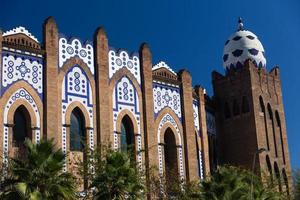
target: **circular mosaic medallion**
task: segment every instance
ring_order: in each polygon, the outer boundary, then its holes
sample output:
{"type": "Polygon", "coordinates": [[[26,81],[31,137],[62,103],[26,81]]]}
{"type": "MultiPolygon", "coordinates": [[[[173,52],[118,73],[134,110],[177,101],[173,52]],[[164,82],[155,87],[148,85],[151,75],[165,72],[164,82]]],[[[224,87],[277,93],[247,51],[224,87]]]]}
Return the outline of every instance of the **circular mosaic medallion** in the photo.
{"type": "Polygon", "coordinates": [[[122,62],[120,58],[116,59],[116,64],[119,66],[123,65],[122,64],[122,62]]]}
{"type": "Polygon", "coordinates": [[[66,47],[68,48],[66,49],[69,54],[73,54],[74,53],[74,49],[73,48],[69,46],[70,47],[66,47]]]}
{"type": "Polygon", "coordinates": [[[128,68],[131,68],[129,69],[133,68],[133,63],[130,61],[128,61],[127,64],[128,68]]]}
{"type": "Polygon", "coordinates": [[[87,52],[86,51],[82,49],[83,50],[80,50],[79,54],[80,52],[80,56],[85,57],[87,56],[87,52]]]}

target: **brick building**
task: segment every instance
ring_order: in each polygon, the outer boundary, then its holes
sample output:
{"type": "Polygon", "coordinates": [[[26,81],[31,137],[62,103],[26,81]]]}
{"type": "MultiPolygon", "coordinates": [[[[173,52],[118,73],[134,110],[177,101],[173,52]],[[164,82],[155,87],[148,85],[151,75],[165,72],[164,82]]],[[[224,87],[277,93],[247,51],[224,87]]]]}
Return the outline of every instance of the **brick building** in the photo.
{"type": "Polygon", "coordinates": [[[165,62],[153,63],[150,49],[146,44],[142,44],[138,52],[130,53],[125,50],[112,48],[109,44],[108,38],[103,28],[96,29],[93,42],[82,42],[79,38],[68,37],[59,32],[56,22],[51,16],[45,21],[43,29],[43,43],[39,42],[32,34],[23,27],[18,27],[0,34],[0,52],[2,56],[0,60],[1,73],[0,80],[0,122],[0,151],[3,156],[2,163],[7,163],[7,156],[13,156],[21,147],[26,136],[36,142],[44,138],[54,138],[56,143],[68,156],[64,170],[70,170],[74,157],[83,157],[82,137],[90,149],[99,144],[111,145],[115,149],[126,151],[133,147],[135,160],[140,168],[157,167],[160,175],[170,178],[174,172],[181,178],[187,180],[200,180],[217,167],[218,163],[230,163],[251,168],[253,154],[261,147],[267,150],[256,157],[256,166],[288,181],[286,177],[290,170],[289,158],[279,72],[277,67],[267,72],[263,47],[255,35],[249,31],[244,30],[241,21],[238,30],[226,43],[223,56],[225,71],[225,75],[213,72],[214,96],[210,97],[205,94],[205,89],[199,86],[193,87],[191,74],[185,70],[175,72],[165,62]]]}

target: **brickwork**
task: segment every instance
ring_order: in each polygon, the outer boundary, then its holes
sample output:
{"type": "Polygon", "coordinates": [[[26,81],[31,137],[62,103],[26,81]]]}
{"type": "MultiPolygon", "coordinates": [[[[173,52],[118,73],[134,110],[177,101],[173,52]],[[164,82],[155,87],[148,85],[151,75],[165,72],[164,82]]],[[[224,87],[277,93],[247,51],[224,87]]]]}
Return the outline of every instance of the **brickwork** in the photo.
{"type": "MultiPolygon", "coordinates": [[[[12,136],[15,111],[22,105],[26,111],[32,138],[35,143],[41,138],[53,139],[59,149],[68,155],[64,169],[73,171],[76,158],[83,159],[83,152],[70,150],[71,120],[72,112],[76,109],[81,110],[84,120],[84,131],[90,148],[101,145],[121,150],[122,118],[129,117],[135,137],[136,157],[142,170],[145,167],[149,179],[150,169],[159,169],[154,174],[164,176],[167,172],[166,149],[170,144],[176,147],[176,153],[178,177],[187,181],[196,181],[211,174],[211,163],[210,152],[209,134],[217,135],[219,161],[251,168],[253,154],[259,148],[267,148],[267,152],[260,154],[256,161],[258,168],[269,170],[267,158],[268,155],[273,173],[277,164],[281,175],[290,173],[290,167],[284,111],[283,107],[279,68],[275,68],[270,72],[256,67],[248,60],[240,70],[228,69],[226,76],[213,71],[214,98],[209,102],[214,105],[208,105],[204,87],[192,87],[192,77],[187,70],[175,72],[164,60],[153,66],[151,50],[145,42],[137,52],[129,53],[125,50],[119,50],[109,46],[108,38],[103,28],[98,28],[95,32],[93,42],[83,42],[77,38],[69,38],[60,33],[54,19],[50,17],[45,20],[43,31],[43,45],[22,26],[4,33],[0,32],[0,71],[5,74],[6,80],[1,75],[0,102],[0,120],[2,124],[0,128],[0,158],[7,153],[12,156],[15,150],[12,146],[12,136]],[[168,130],[175,138],[173,143],[164,138],[168,130]],[[36,77],[42,78],[37,82],[36,77]]],[[[5,159],[0,161],[5,163],[5,159]]]]}
{"type": "MultiPolygon", "coordinates": [[[[221,162],[242,166],[252,170],[252,163],[253,157],[256,151],[261,148],[265,148],[267,151],[261,153],[256,159],[256,168],[268,172],[268,168],[266,158],[268,156],[271,162],[273,176],[274,172],[275,161],[278,164],[282,178],[282,170],[290,175],[290,166],[288,150],[287,138],[284,115],[280,80],[278,67],[274,68],[268,73],[265,68],[258,68],[248,59],[241,70],[231,70],[225,76],[213,71],[213,83],[215,96],[217,103],[217,112],[218,136],[220,143],[219,149],[221,162]],[[243,112],[242,106],[243,97],[248,98],[249,112],[243,112]],[[239,111],[235,114],[234,107],[236,101],[239,111]],[[264,108],[261,106],[260,97],[263,101],[264,108]],[[278,111],[278,124],[275,116],[278,111]],[[225,104],[230,106],[228,111],[225,104]]],[[[292,182],[289,179],[289,184],[292,182]]]]}

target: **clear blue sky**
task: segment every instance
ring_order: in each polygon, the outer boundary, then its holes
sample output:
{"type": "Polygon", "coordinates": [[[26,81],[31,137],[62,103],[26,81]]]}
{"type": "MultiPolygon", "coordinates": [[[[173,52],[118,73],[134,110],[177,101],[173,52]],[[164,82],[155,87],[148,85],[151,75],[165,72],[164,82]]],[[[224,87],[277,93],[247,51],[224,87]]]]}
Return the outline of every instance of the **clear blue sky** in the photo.
{"type": "Polygon", "coordinates": [[[139,0],[111,0],[103,1],[97,0],[81,1],[75,0],[71,1],[55,0],[48,1],[1,0],[0,13],[0,26],[4,31],[20,25],[24,26],[28,29],[40,40],[42,39],[42,22],[49,16],[54,16],[58,25],[60,32],[68,36],[77,36],[84,40],[92,40],[94,32],[98,26],[104,26],[108,36],[110,45],[119,48],[124,48],[130,51],[137,51],[141,43],[145,41],[150,45],[152,51],[154,63],[160,60],[165,60],[175,71],[185,67],[193,74],[193,84],[199,84],[205,87],[210,95],[212,94],[211,75],[212,69],[223,73],[222,62],[222,55],[224,42],[236,29],[238,15],[244,19],[245,28],[255,33],[260,39],[265,49],[268,71],[275,65],[280,65],[288,136],[292,167],[300,169],[300,136],[299,132],[300,128],[300,106],[298,102],[300,98],[300,77],[297,70],[300,65],[300,1],[296,0],[285,1],[279,0],[253,0],[249,1],[233,0],[229,1],[197,0],[153,0],[149,1],[139,0]]]}

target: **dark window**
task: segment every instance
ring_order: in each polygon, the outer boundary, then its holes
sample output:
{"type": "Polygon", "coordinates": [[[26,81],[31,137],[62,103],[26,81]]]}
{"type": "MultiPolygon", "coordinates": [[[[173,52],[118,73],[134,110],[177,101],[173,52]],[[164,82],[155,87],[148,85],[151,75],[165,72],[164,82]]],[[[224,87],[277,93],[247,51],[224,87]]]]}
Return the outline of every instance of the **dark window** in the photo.
{"type": "Polygon", "coordinates": [[[283,169],[282,172],[282,174],[285,186],[286,194],[289,195],[289,187],[288,180],[285,169],[283,169]]]}
{"type": "Polygon", "coordinates": [[[269,173],[270,179],[272,180],[270,180],[273,185],[273,176],[272,167],[269,156],[267,154],[266,159],[266,161],[269,173]]]}
{"type": "Polygon", "coordinates": [[[277,144],[275,129],[274,125],[274,121],[272,109],[270,105],[270,104],[267,105],[269,116],[269,118],[271,122],[272,128],[273,137],[275,152],[276,157],[278,157],[277,144]]]}
{"type": "Polygon", "coordinates": [[[239,115],[240,112],[238,103],[236,99],[234,99],[233,102],[233,115],[235,116],[239,115]]]}
{"type": "Polygon", "coordinates": [[[133,125],[131,119],[127,115],[122,119],[121,126],[121,135],[120,133],[121,141],[121,151],[126,153],[130,153],[133,158],[136,158],[134,157],[135,147],[135,142],[134,138],[133,125]]]}
{"type": "Polygon", "coordinates": [[[283,140],[282,130],[280,118],[278,111],[276,109],[275,114],[276,121],[277,123],[276,122],[278,129],[279,127],[280,136],[281,146],[283,161],[284,164],[286,164],[285,157],[284,143],[283,140]]]}
{"type": "Polygon", "coordinates": [[[248,113],[250,111],[249,107],[249,103],[247,97],[245,96],[243,96],[242,101],[242,113],[248,113]]]}
{"type": "Polygon", "coordinates": [[[278,187],[280,192],[282,192],[282,188],[281,183],[280,172],[277,164],[275,161],[274,165],[274,169],[277,181],[278,181],[278,187]]]}
{"type": "Polygon", "coordinates": [[[27,137],[31,139],[30,128],[31,127],[30,118],[29,114],[27,110],[24,106],[21,106],[17,108],[14,114],[14,118],[13,135],[13,146],[16,147],[22,147],[25,140],[27,137]]]}
{"type": "Polygon", "coordinates": [[[70,133],[70,150],[73,151],[83,151],[85,142],[85,123],[83,115],[79,108],[75,108],[72,112],[71,114],[70,133]]]}
{"type": "Polygon", "coordinates": [[[224,115],[226,119],[230,118],[231,116],[231,114],[228,102],[225,102],[224,107],[224,115]]]}
{"type": "Polygon", "coordinates": [[[267,149],[270,150],[269,141],[268,131],[267,124],[267,119],[265,107],[264,102],[262,96],[261,97],[260,95],[259,100],[261,111],[263,113],[264,121],[263,119],[265,130],[265,134],[267,145],[267,149]]]}
{"type": "Polygon", "coordinates": [[[175,136],[173,132],[170,128],[168,128],[165,133],[164,138],[165,145],[164,152],[165,159],[166,185],[168,193],[169,194],[171,194],[175,191],[171,190],[174,188],[174,185],[178,184],[178,166],[177,149],[175,136]]]}

